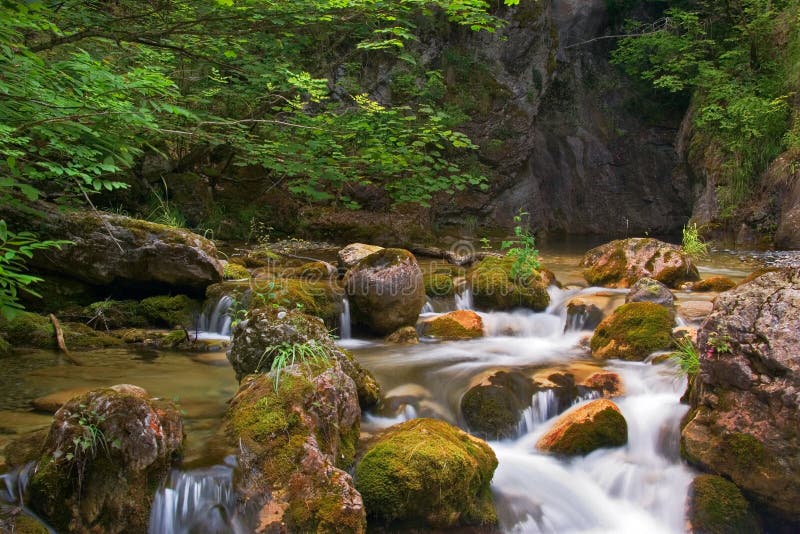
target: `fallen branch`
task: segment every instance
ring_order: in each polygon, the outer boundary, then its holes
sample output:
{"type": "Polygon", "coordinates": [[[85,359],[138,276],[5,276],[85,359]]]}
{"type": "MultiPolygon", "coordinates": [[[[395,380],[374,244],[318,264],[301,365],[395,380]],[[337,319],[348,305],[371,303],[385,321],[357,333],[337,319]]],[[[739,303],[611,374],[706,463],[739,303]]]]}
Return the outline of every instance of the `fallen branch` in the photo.
{"type": "Polygon", "coordinates": [[[487,257],[499,257],[501,254],[494,252],[477,251],[462,255],[457,254],[451,250],[447,250],[436,247],[432,247],[417,245],[412,245],[409,250],[416,255],[438,258],[444,259],[450,263],[457,266],[468,266],[475,262],[483,259],[487,257]]]}
{"type": "Polygon", "coordinates": [[[55,331],[58,348],[71,363],[78,366],[84,365],[78,360],[71,355],[67,349],[64,336],[63,331],[58,320],[54,314],[50,314],[49,317],[53,326],[55,331]]]}

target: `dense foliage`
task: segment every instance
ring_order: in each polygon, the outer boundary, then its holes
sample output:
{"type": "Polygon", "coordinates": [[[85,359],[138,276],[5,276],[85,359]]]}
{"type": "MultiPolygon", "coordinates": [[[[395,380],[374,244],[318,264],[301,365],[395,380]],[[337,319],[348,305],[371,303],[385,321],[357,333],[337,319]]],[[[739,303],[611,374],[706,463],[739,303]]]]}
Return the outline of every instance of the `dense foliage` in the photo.
{"type": "Polygon", "coordinates": [[[346,191],[355,183],[383,188],[394,202],[428,203],[435,193],[486,186],[484,176],[458,156],[476,148],[469,138],[455,129],[460,119],[432,102],[415,100],[391,108],[373,99],[362,81],[364,65],[381,60],[414,63],[418,59],[406,50],[419,25],[458,24],[479,31],[493,31],[502,23],[488,11],[485,0],[299,0],[288,2],[265,0],[120,0],[113,2],[2,0],[0,8],[0,202],[27,205],[44,194],[57,202],[89,197],[90,192],[124,187],[143,153],[157,154],[183,168],[210,156],[225,160],[222,171],[201,177],[213,187],[220,174],[238,167],[259,167],[265,179],[307,199],[359,207],[346,191]]]}
{"type": "Polygon", "coordinates": [[[672,0],[658,3],[667,6],[662,18],[644,27],[637,23],[630,23],[630,37],[622,39],[612,58],[631,74],[641,77],[662,91],[689,93],[692,97],[695,129],[708,141],[715,143],[721,151],[723,180],[717,194],[728,208],[743,200],[766,167],[777,155],[786,150],[800,151],[800,118],[792,104],[800,85],[800,15],[797,0],[672,0]]]}

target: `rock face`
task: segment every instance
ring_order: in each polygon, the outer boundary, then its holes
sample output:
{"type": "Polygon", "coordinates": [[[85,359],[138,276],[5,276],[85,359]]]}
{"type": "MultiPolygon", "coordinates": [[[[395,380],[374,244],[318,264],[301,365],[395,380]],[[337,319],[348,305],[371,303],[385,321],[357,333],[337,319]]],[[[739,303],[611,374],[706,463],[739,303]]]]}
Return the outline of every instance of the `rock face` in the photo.
{"type": "Polygon", "coordinates": [[[592,249],[585,254],[580,264],[584,269],[583,276],[592,285],[611,287],[629,287],[642,277],[649,277],[671,288],[676,288],[683,282],[699,280],[699,274],[691,259],[682,252],[680,247],[650,238],[632,238],[623,240],[616,240],[592,249]]]}
{"type": "Polygon", "coordinates": [[[569,455],[584,455],[599,448],[621,446],[627,444],[627,424],[618,407],[611,401],[604,399],[598,399],[576,409],[570,411],[561,416],[554,425],[537,443],[537,448],[558,454],[569,455]]]}
{"type": "Polygon", "coordinates": [[[470,431],[476,435],[489,439],[513,438],[517,433],[517,427],[522,413],[531,403],[531,398],[536,389],[531,379],[522,373],[516,372],[500,371],[491,375],[485,380],[469,389],[462,398],[460,403],[461,413],[470,431]]]}
{"type": "Polygon", "coordinates": [[[32,264],[35,268],[76,279],[95,286],[125,286],[147,289],[148,284],[200,293],[206,286],[222,280],[223,266],[217,258],[215,246],[212,242],[189,231],[108,213],[80,212],[59,215],[53,212],[43,222],[47,227],[41,233],[51,238],[66,239],[75,243],[60,250],[49,249],[35,256],[32,264]]]}
{"type": "Polygon", "coordinates": [[[800,387],[800,272],[796,269],[767,273],[717,297],[712,314],[706,319],[698,333],[698,346],[700,354],[700,374],[690,395],[692,407],[682,433],[682,447],[688,460],[705,470],[727,477],[778,520],[800,526],[800,387]]]}
{"type": "Polygon", "coordinates": [[[473,311],[467,310],[457,310],[422,322],[421,326],[423,334],[445,340],[471,339],[476,338],[483,337],[483,322],[480,316],[473,311]]]}
{"type": "Polygon", "coordinates": [[[327,358],[337,360],[346,374],[355,382],[361,406],[366,409],[379,401],[379,386],[375,378],[354,359],[351,354],[335,345],[323,322],[319,319],[296,310],[280,311],[270,308],[258,308],[251,311],[248,319],[237,324],[233,330],[233,345],[227,356],[240,382],[248,374],[269,371],[276,353],[271,351],[272,348],[295,345],[312,345],[327,358]]]}
{"type": "Polygon", "coordinates": [[[689,489],[688,506],[688,519],[691,525],[691,533],[696,534],[756,534],[761,532],[759,524],[748,503],[737,486],[723,477],[712,475],[699,475],[693,481],[689,489]]]}
{"type": "Polygon", "coordinates": [[[518,307],[524,307],[539,311],[544,310],[549,303],[549,295],[546,288],[555,281],[553,274],[545,270],[535,271],[528,274],[515,276],[513,272],[514,259],[509,257],[486,257],[468,273],[468,279],[476,306],[487,309],[498,310],[506,310],[518,307]]]}
{"type": "Polygon", "coordinates": [[[389,428],[371,444],[356,469],[356,487],[363,497],[369,516],[382,523],[429,529],[444,529],[469,525],[493,525],[497,520],[490,489],[490,484],[497,462],[495,454],[486,443],[440,420],[426,419],[415,419],[389,428]]]}
{"type": "Polygon", "coordinates": [[[241,516],[252,518],[249,528],[253,532],[321,532],[362,533],[366,530],[365,510],[362,499],[345,469],[352,464],[359,434],[360,412],[355,384],[342,370],[337,361],[332,364],[294,365],[283,370],[277,383],[275,374],[249,376],[243,383],[231,403],[227,419],[227,433],[232,444],[236,444],[238,465],[235,483],[240,499],[241,516]]]}
{"type": "Polygon", "coordinates": [[[345,277],[345,288],[351,304],[351,312],[354,323],[363,326],[378,335],[387,335],[401,327],[414,325],[425,302],[425,294],[422,273],[412,253],[402,249],[383,249],[361,259],[357,265],[349,270],[345,277]]]}
{"type": "Polygon", "coordinates": [[[114,388],[95,390],[73,399],[56,412],[29,488],[29,505],[59,532],[82,532],[137,533],[146,531],[155,490],[167,474],[181,449],[184,435],[180,414],[173,403],[149,398],[140,387],[118,386],[114,388]]]}
{"type": "Polygon", "coordinates": [[[650,302],[670,308],[674,306],[675,299],[673,294],[665,285],[658,281],[651,278],[646,277],[638,280],[631,287],[630,292],[626,297],[626,302],[650,302]]]}
{"type": "Polygon", "coordinates": [[[632,302],[619,307],[614,314],[602,321],[595,331],[590,343],[590,347],[594,357],[606,359],[612,358],[628,360],[643,360],[654,351],[668,349],[672,343],[671,333],[674,322],[672,315],[665,307],[649,302],[632,302]]]}
{"type": "Polygon", "coordinates": [[[360,243],[352,243],[337,252],[339,267],[346,270],[356,266],[360,260],[373,253],[384,249],[383,247],[360,243]]]}

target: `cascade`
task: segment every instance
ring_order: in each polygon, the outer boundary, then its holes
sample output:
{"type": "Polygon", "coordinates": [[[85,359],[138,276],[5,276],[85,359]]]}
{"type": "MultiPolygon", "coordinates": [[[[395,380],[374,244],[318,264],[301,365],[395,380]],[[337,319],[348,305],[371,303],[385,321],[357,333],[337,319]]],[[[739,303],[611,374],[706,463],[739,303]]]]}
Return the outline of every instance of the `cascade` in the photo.
{"type": "Polygon", "coordinates": [[[339,335],[340,339],[345,340],[351,339],[352,335],[352,328],[349,301],[347,297],[343,296],[341,303],[340,322],[339,335]]]}
{"type": "Polygon", "coordinates": [[[198,319],[196,330],[198,330],[198,338],[205,338],[220,337],[229,338],[231,335],[231,325],[232,319],[229,312],[234,302],[234,298],[229,295],[223,295],[215,302],[208,305],[198,319]]]}
{"type": "Polygon", "coordinates": [[[465,286],[461,292],[455,294],[455,306],[456,310],[473,310],[473,301],[471,287],[465,286]]]}

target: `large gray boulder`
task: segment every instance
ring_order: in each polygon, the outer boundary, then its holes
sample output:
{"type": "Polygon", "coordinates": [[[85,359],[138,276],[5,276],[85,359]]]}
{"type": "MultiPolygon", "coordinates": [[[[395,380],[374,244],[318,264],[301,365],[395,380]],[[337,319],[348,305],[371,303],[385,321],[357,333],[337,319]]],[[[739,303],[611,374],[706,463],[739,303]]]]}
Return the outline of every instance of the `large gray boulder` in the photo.
{"type": "Polygon", "coordinates": [[[800,269],[766,273],[750,282],[718,295],[713,310],[698,332],[701,371],[690,394],[692,409],[682,433],[683,449],[688,460],[704,470],[727,477],[758,503],[759,507],[782,523],[800,526],[800,349],[800,269]]]}
{"type": "Polygon", "coordinates": [[[361,259],[357,265],[348,271],[345,277],[345,288],[351,304],[351,312],[354,323],[365,327],[377,335],[388,335],[402,327],[414,325],[426,300],[422,272],[413,254],[404,249],[383,249],[361,259]]]}

